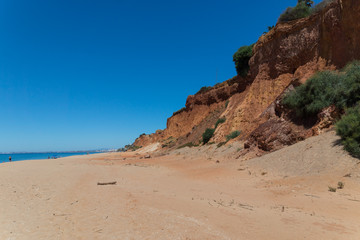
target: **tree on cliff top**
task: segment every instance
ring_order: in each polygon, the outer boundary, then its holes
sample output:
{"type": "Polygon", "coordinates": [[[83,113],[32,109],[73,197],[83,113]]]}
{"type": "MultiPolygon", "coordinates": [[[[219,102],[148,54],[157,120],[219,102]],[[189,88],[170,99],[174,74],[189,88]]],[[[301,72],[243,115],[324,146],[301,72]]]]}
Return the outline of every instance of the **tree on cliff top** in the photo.
{"type": "Polygon", "coordinates": [[[233,55],[233,62],[234,60],[236,70],[238,75],[244,77],[247,75],[249,68],[249,61],[252,56],[252,49],[254,45],[253,43],[252,45],[248,46],[243,46],[239,48],[237,52],[233,55]]]}

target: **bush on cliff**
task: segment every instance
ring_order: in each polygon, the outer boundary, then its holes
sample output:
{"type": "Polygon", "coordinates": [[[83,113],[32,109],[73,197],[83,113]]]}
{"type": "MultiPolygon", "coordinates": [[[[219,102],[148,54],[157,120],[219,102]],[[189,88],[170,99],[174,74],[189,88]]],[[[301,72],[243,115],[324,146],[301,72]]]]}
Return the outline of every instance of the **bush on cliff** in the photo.
{"type": "Polygon", "coordinates": [[[354,107],[347,110],[346,115],[341,118],[336,124],[336,130],[337,134],[341,137],[341,142],[343,145],[345,150],[347,151],[353,156],[357,158],[360,158],[360,106],[358,105],[354,107]]]}
{"type": "Polygon", "coordinates": [[[345,149],[354,157],[360,158],[360,62],[354,61],[346,66],[341,72],[330,71],[325,71],[316,74],[312,77],[304,84],[298,87],[293,91],[286,94],[283,100],[284,105],[295,110],[298,116],[303,117],[316,114],[324,108],[334,104],[339,110],[346,110],[346,114],[336,124],[337,133],[340,137],[345,149]]]}
{"type": "Polygon", "coordinates": [[[304,84],[298,87],[293,91],[284,96],[283,103],[284,105],[292,109],[295,109],[297,116],[301,117],[306,116],[317,114],[322,109],[331,105],[335,103],[336,93],[335,95],[336,90],[341,83],[339,80],[340,76],[336,73],[328,71],[324,71],[316,74],[312,77],[304,84]]]}
{"type": "Polygon", "coordinates": [[[215,129],[211,128],[207,128],[203,134],[202,136],[203,138],[203,143],[205,144],[209,142],[209,141],[212,137],[215,131],[215,129]]]}
{"type": "Polygon", "coordinates": [[[212,89],[212,87],[208,86],[204,86],[194,95],[199,94],[206,93],[208,91],[212,89]]]}
{"type": "Polygon", "coordinates": [[[278,22],[279,23],[286,22],[290,21],[307,17],[311,15],[320,11],[326,7],[331,3],[335,1],[336,0],[324,0],[317,4],[313,7],[311,6],[315,3],[314,2],[310,0],[298,0],[298,2],[296,6],[287,8],[280,16],[278,22]]]}
{"type": "Polygon", "coordinates": [[[244,77],[247,75],[249,68],[249,61],[252,56],[252,49],[254,45],[253,43],[252,45],[248,46],[243,46],[239,48],[237,52],[233,55],[233,62],[234,60],[236,70],[238,75],[244,77]]]}
{"type": "Polygon", "coordinates": [[[304,84],[298,87],[293,91],[285,95],[283,100],[283,104],[288,107],[294,109],[299,117],[307,116],[316,114],[324,108],[334,104],[339,109],[345,109],[353,106],[360,101],[360,62],[354,61],[346,66],[341,72],[329,71],[319,72],[312,77],[304,84]]]}
{"type": "Polygon", "coordinates": [[[226,139],[228,141],[237,137],[242,133],[239,131],[235,131],[231,132],[228,136],[227,134],[226,139]]]}
{"type": "Polygon", "coordinates": [[[326,7],[331,3],[335,1],[333,0],[323,0],[323,1],[319,3],[314,7],[313,12],[315,13],[320,11],[326,7]]]}
{"type": "Polygon", "coordinates": [[[280,16],[278,21],[279,23],[291,21],[298,19],[307,17],[311,15],[312,11],[311,7],[309,7],[305,1],[299,1],[297,5],[294,7],[288,7],[280,16]]]}
{"type": "Polygon", "coordinates": [[[215,124],[215,129],[216,129],[218,125],[223,123],[227,120],[226,119],[224,116],[223,118],[219,118],[215,124]]]}
{"type": "Polygon", "coordinates": [[[181,113],[182,112],[186,110],[186,107],[185,107],[181,108],[181,109],[176,111],[176,112],[173,113],[173,117],[174,116],[181,113]]]}
{"type": "Polygon", "coordinates": [[[117,152],[122,152],[131,151],[135,151],[141,148],[142,148],[142,146],[138,146],[131,144],[127,144],[129,145],[126,145],[122,148],[117,149],[117,152]]]}
{"type": "Polygon", "coordinates": [[[199,146],[194,144],[195,143],[189,142],[187,143],[186,143],[176,148],[179,149],[186,147],[190,147],[188,148],[199,146]]]}
{"type": "Polygon", "coordinates": [[[352,107],[353,106],[359,101],[360,101],[360,62],[356,61],[354,61],[346,66],[342,71],[343,74],[341,79],[341,84],[339,84],[339,87],[336,92],[336,96],[337,106],[340,108],[352,107]]]}

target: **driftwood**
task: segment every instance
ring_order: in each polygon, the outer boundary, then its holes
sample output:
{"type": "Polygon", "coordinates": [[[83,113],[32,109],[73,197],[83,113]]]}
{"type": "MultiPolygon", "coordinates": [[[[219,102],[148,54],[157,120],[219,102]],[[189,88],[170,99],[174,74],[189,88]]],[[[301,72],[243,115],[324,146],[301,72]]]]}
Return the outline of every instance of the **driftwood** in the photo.
{"type": "Polygon", "coordinates": [[[320,198],[320,197],[315,195],[309,194],[303,194],[306,196],[316,198],[320,198]]]}
{"type": "Polygon", "coordinates": [[[347,200],[353,201],[360,202],[360,200],[354,199],[349,199],[347,200]]]}
{"type": "Polygon", "coordinates": [[[118,182],[115,181],[113,182],[98,182],[97,185],[114,185],[118,182]]]}

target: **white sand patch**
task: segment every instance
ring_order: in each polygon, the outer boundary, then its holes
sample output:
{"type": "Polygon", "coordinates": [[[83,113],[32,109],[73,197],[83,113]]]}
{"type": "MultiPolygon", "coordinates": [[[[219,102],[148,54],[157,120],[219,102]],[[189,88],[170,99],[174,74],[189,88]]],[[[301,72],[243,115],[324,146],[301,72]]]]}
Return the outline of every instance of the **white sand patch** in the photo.
{"type": "Polygon", "coordinates": [[[160,143],[158,142],[156,143],[154,143],[142,148],[138,149],[140,150],[135,151],[140,154],[149,153],[153,152],[159,149],[160,145],[160,143]]]}

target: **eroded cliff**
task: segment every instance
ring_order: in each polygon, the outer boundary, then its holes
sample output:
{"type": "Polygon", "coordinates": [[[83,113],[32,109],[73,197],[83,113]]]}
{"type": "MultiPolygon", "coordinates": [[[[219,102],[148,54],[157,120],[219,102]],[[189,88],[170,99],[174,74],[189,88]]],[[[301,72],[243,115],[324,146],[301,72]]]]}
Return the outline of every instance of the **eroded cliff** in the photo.
{"type": "Polygon", "coordinates": [[[201,140],[201,136],[206,128],[213,127],[216,121],[221,117],[227,120],[218,126],[211,140],[213,142],[225,142],[225,136],[236,130],[242,132],[238,139],[246,141],[245,145],[247,149],[258,148],[264,151],[272,151],[319,133],[324,126],[329,127],[323,121],[332,123],[331,114],[324,113],[316,119],[311,119],[305,122],[293,122],[281,105],[281,95],[290,87],[303,83],[316,72],[327,69],[339,69],[352,60],[360,58],[360,24],[356,21],[360,19],[360,6],[356,0],[336,0],[324,9],[310,17],[286,23],[277,24],[270,32],[261,36],[253,48],[253,55],[249,62],[250,69],[247,78],[242,78],[238,76],[224,82],[204,92],[189,96],[186,102],[186,108],[176,113],[168,119],[166,130],[158,130],[155,134],[141,136],[133,143],[138,146],[144,146],[156,142],[162,142],[164,147],[174,147],[191,142],[197,145],[201,140]]]}

